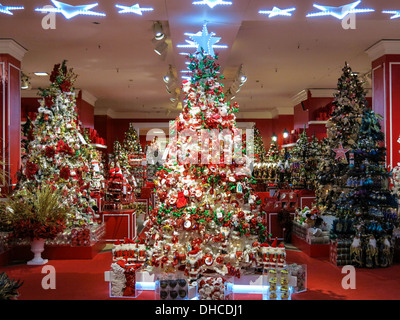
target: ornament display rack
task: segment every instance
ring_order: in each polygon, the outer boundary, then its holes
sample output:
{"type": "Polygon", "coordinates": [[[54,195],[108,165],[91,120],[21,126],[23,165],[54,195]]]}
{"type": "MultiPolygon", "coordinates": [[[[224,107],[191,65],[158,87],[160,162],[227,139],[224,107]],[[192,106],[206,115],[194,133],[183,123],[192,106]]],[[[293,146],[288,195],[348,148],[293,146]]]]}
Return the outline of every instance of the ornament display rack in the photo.
{"type": "Polygon", "coordinates": [[[131,168],[136,181],[136,185],[134,188],[134,192],[137,198],[141,198],[141,194],[142,188],[146,186],[147,178],[147,169],[145,163],[146,163],[146,159],[144,155],[130,155],[129,158],[129,164],[131,168]]]}
{"type": "Polygon", "coordinates": [[[119,210],[123,210],[124,206],[128,206],[134,202],[135,198],[133,192],[127,192],[128,187],[127,183],[124,181],[117,182],[113,181],[105,181],[104,184],[106,185],[105,192],[105,197],[103,201],[102,212],[112,210],[112,211],[119,210]]]}
{"type": "Polygon", "coordinates": [[[350,249],[352,241],[349,239],[335,239],[337,240],[332,240],[330,241],[329,250],[329,260],[333,265],[338,266],[351,265],[351,262],[350,249]]]}
{"type": "Polygon", "coordinates": [[[292,244],[306,254],[311,257],[329,257],[330,251],[329,233],[323,231],[323,234],[318,237],[313,236],[310,232],[310,228],[302,226],[295,222],[293,222],[292,240],[292,244]]]}

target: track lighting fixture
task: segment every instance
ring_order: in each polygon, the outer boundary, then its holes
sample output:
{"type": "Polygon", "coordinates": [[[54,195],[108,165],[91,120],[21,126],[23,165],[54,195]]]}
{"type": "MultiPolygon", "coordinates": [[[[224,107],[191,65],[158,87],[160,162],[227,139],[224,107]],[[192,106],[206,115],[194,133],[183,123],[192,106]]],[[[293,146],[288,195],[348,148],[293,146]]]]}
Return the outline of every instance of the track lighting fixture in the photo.
{"type": "Polygon", "coordinates": [[[160,42],[155,48],[154,50],[157,54],[161,56],[162,55],[165,53],[168,47],[168,44],[165,42],[160,42]]]}
{"type": "Polygon", "coordinates": [[[162,25],[159,21],[157,21],[153,23],[153,28],[154,38],[157,40],[162,40],[165,36],[162,25]]]}

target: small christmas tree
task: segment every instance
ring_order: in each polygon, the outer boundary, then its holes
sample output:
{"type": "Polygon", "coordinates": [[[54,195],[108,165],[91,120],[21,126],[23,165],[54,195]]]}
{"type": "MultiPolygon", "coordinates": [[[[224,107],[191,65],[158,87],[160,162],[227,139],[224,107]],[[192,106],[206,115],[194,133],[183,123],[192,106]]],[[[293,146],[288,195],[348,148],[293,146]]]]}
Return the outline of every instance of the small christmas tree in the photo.
{"type": "Polygon", "coordinates": [[[134,124],[130,122],[128,130],[125,133],[125,138],[123,142],[123,147],[129,155],[141,156],[142,157],[144,156],[140,142],[138,134],[133,125],[134,124]]]}
{"type": "Polygon", "coordinates": [[[256,159],[255,160],[259,163],[263,163],[265,162],[266,152],[262,138],[262,137],[258,128],[254,125],[253,127],[254,133],[254,154],[256,155],[256,159]]]}
{"type": "Polygon", "coordinates": [[[137,132],[134,128],[133,123],[130,123],[128,129],[125,133],[125,137],[122,146],[124,156],[126,160],[122,165],[127,174],[128,180],[134,179],[134,191],[136,196],[140,198],[141,192],[141,188],[145,186],[147,174],[145,165],[143,163],[145,156],[143,152],[137,132]]]}
{"type": "Polygon", "coordinates": [[[129,162],[125,151],[118,140],[115,140],[113,146],[113,152],[109,166],[109,170],[105,198],[105,209],[117,209],[128,208],[134,202],[133,189],[135,185],[135,180],[129,169],[129,162]]]}
{"type": "Polygon", "coordinates": [[[277,142],[277,141],[272,140],[271,143],[267,153],[267,158],[269,162],[273,163],[278,161],[280,155],[280,151],[279,146],[277,142]]]}
{"type": "Polygon", "coordinates": [[[292,158],[292,186],[295,188],[303,188],[311,190],[315,188],[316,172],[321,155],[321,144],[314,134],[311,139],[307,136],[306,130],[304,130],[293,148],[291,152],[292,158]]]}
{"type": "Polygon", "coordinates": [[[363,87],[363,83],[359,80],[357,74],[353,73],[347,62],[344,67],[342,76],[338,79],[337,92],[334,99],[332,115],[327,124],[327,138],[324,150],[325,152],[322,157],[318,169],[318,186],[316,189],[316,203],[322,214],[333,214],[336,210],[336,201],[342,192],[342,188],[346,183],[346,173],[348,168],[347,151],[357,147],[359,128],[361,123],[362,113],[367,106],[366,93],[363,87]]]}
{"type": "Polygon", "coordinates": [[[40,91],[42,98],[38,112],[37,117],[29,122],[29,126],[24,127],[24,133],[27,138],[24,142],[26,153],[22,158],[23,166],[19,181],[15,192],[22,197],[27,189],[33,191],[40,185],[46,183],[52,185],[63,193],[65,203],[69,204],[72,209],[67,219],[67,225],[70,227],[94,224],[94,214],[98,209],[94,199],[90,197],[91,191],[100,189],[103,175],[98,165],[101,161],[101,156],[95,148],[90,145],[89,140],[78,117],[78,113],[73,85],[77,77],[72,69],[68,69],[65,61],[61,64],[56,64],[50,77],[51,83],[49,87],[40,91]]]}

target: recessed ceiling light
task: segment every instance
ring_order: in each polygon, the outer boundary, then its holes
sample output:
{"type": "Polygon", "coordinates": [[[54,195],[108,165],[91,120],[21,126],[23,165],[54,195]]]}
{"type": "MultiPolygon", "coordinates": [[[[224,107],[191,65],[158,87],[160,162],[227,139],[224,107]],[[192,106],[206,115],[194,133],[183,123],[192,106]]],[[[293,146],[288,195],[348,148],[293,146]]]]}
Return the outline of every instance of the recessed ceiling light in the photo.
{"type": "Polygon", "coordinates": [[[48,73],[46,72],[35,72],[34,74],[37,76],[48,76],[48,73]]]}

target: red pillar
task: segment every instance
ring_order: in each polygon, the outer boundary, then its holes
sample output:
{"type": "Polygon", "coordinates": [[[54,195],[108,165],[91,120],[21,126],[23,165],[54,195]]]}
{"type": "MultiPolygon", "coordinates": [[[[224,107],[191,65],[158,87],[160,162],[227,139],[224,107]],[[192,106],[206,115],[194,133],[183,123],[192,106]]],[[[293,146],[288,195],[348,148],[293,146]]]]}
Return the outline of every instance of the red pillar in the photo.
{"type": "Polygon", "coordinates": [[[385,134],[385,141],[387,149],[387,164],[389,168],[395,167],[400,161],[400,145],[397,141],[400,136],[400,46],[400,40],[381,40],[371,47],[366,51],[372,62],[372,86],[373,90],[372,107],[375,112],[383,116],[382,129],[385,134]]]}
{"type": "Polygon", "coordinates": [[[16,184],[16,172],[20,169],[21,159],[21,82],[20,78],[21,70],[21,62],[26,50],[12,39],[0,39],[0,129],[0,148],[1,172],[4,175],[0,181],[1,193],[3,194],[8,192],[10,187],[16,184]]]}

